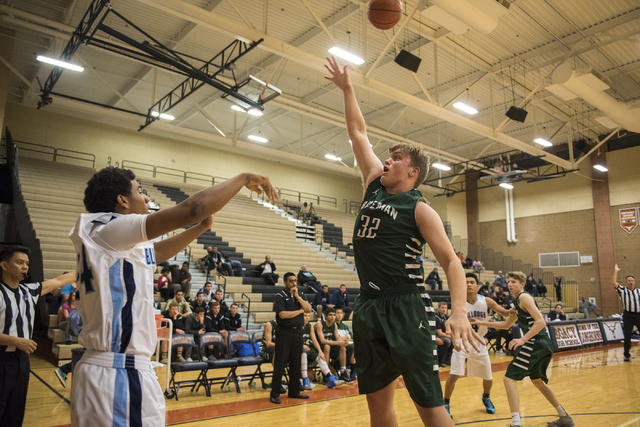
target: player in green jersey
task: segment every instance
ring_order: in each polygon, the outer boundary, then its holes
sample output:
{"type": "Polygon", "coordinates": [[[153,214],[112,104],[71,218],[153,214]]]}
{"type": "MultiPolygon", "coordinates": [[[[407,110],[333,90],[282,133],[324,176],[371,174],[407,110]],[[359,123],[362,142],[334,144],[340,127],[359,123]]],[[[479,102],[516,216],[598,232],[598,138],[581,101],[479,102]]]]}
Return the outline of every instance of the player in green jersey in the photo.
{"type": "Polygon", "coordinates": [[[360,110],[346,67],[340,67],[334,58],[328,58],[327,70],[332,74],[326,78],[334,83],[343,93],[346,125],[356,159],[363,175],[364,185],[363,203],[355,223],[353,240],[355,261],[362,290],[354,307],[353,327],[359,389],[360,394],[366,394],[372,426],[397,426],[393,404],[397,378],[401,375],[424,424],[437,427],[454,425],[445,409],[439,377],[435,341],[435,314],[431,303],[423,302],[419,285],[424,283],[423,270],[417,258],[422,252],[422,244],[428,243],[447,276],[452,303],[452,312],[446,328],[452,332],[453,343],[456,349],[478,350],[485,342],[474,333],[466,315],[466,285],[464,271],[448,239],[441,220],[416,188],[423,182],[428,170],[429,157],[424,146],[401,143],[389,148],[390,157],[382,164],[369,144],[364,118],[360,110]]]}
{"type": "Polygon", "coordinates": [[[517,321],[523,334],[521,338],[512,340],[509,344],[509,348],[515,351],[514,359],[508,367],[504,379],[504,383],[512,415],[512,427],[523,426],[519,410],[520,403],[517,382],[529,377],[534,385],[552,405],[558,411],[559,419],[546,423],[550,427],[571,427],[575,425],[573,419],[564,409],[549,386],[546,372],[553,355],[553,345],[546,329],[546,323],[533,297],[525,291],[526,277],[523,272],[509,272],[506,276],[510,294],[515,298],[514,307],[504,322],[488,322],[470,318],[471,322],[479,326],[486,326],[498,329],[508,329],[517,321]]]}

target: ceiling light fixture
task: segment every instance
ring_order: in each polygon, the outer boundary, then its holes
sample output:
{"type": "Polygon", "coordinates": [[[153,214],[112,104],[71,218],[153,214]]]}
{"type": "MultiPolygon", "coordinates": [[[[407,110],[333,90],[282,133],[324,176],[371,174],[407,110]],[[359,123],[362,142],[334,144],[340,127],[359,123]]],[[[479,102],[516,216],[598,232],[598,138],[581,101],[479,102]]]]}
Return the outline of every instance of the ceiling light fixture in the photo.
{"type": "Polygon", "coordinates": [[[512,189],[514,188],[513,185],[506,183],[502,183],[500,184],[499,185],[499,186],[504,188],[507,189],[512,189]]]}
{"type": "Polygon", "coordinates": [[[66,62],[39,55],[36,59],[41,62],[47,63],[53,65],[64,68],[79,72],[81,72],[85,69],[83,67],[66,62]]]}
{"type": "Polygon", "coordinates": [[[596,169],[601,172],[608,172],[608,168],[602,165],[597,164],[593,166],[596,169]]]}
{"type": "Polygon", "coordinates": [[[335,157],[337,156],[331,154],[327,154],[326,153],[325,158],[336,161],[340,161],[343,160],[339,157],[335,157]]]}
{"type": "Polygon", "coordinates": [[[263,112],[257,109],[253,108],[252,108],[247,111],[248,113],[249,114],[255,116],[262,116],[263,114],[263,112]]]}
{"type": "Polygon", "coordinates": [[[335,46],[331,48],[330,47],[329,52],[334,55],[357,65],[361,65],[366,61],[359,57],[335,46]]]}
{"type": "Polygon", "coordinates": [[[254,135],[250,135],[249,134],[248,139],[258,142],[263,143],[267,143],[268,141],[268,139],[258,136],[254,135]]]}
{"type": "Polygon", "coordinates": [[[454,107],[466,113],[471,114],[477,114],[478,110],[464,103],[460,102],[457,102],[453,104],[453,108],[454,107]]]}
{"type": "Polygon", "coordinates": [[[162,119],[168,120],[170,121],[175,120],[175,117],[171,115],[167,114],[164,113],[160,114],[157,112],[154,111],[150,114],[154,117],[158,117],[162,119]]]}
{"type": "Polygon", "coordinates": [[[244,113],[248,112],[243,108],[239,106],[235,105],[233,105],[232,104],[231,109],[237,111],[244,113]]]}
{"type": "Polygon", "coordinates": [[[451,170],[451,167],[448,166],[440,163],[434,163],[433,162],[432,167],[442,170],[447,171],[451,170]]]}
{"type": "Polygon", "coordinates": [[[538,138],[534,139],[534,142],[545,147],[551,147],[553,144],[549,141],[543,138],[538,138]]]}

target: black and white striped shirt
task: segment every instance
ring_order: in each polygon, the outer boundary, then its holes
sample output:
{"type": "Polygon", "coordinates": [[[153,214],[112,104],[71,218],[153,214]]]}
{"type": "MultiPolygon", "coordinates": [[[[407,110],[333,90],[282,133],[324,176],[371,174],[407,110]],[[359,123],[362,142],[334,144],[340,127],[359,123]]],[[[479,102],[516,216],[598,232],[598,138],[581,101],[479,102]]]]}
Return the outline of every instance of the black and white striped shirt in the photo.
{"type": "MultiPolygon", "coordinates": [[[[2,333],[16,337],[32,339],[32,336],[37,303],[42,291],[42,283],[20,283],[17,289],[13,289],[0,280],[0,327],[3,328],[2,333]]],[[[16,350],[5,346],[0,346],[0,352],[16,350]]]]}
{"type": "Polygon", "coordinates": [[[640,312],[640,289],[638,288],[632,291],[632,290],[626,287],[618,285],[617,291],[622,301],[624,310],[635,313],[640,312]]]}

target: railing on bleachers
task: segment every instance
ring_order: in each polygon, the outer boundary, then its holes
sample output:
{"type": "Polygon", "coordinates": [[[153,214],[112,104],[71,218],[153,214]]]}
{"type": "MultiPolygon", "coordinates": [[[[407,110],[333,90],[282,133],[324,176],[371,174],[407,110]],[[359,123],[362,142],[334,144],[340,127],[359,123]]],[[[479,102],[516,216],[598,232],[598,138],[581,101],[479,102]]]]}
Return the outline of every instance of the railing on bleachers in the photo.
{"type": "MultiPolygon", "coordinates": [[[[62,162],[61,159],[67,159],[76,160],[80,162],[91,163],[91,168],[95,168],[95,155],[89,153],[53,147],[41,144],[31,143],[30,142],[14,140],[13,142],[16,147],[23,151],[30,152],[36,154],[33,157],[45,160],[51,160],[54,162],[62,162]]],[[[2,152],[8,152],[8,148],[6,146],[6,142],[3,137],[2,147],[3,146],[2,152]]]]}

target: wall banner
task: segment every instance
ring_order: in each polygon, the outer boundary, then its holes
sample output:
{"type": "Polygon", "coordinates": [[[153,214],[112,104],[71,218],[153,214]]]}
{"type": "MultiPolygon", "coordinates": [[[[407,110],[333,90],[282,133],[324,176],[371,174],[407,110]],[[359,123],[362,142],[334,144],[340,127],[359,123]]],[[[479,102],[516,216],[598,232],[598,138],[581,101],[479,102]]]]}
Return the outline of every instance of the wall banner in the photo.
{"type": "Polygon", "coordinates": [[[620,225],[628,234],[632,233],[638,225],[638,210],[637,206],[632,208],[627,208],[619,209],[620,225]]]}
{"type": "Polygon", "coordinates": [[[581,340],[584,345],[593,344],[603,343],[603,339],[602,334],[600,328],[599,322],[593,322],[591,323],[578,323],[578,328],[581,340]]]}

